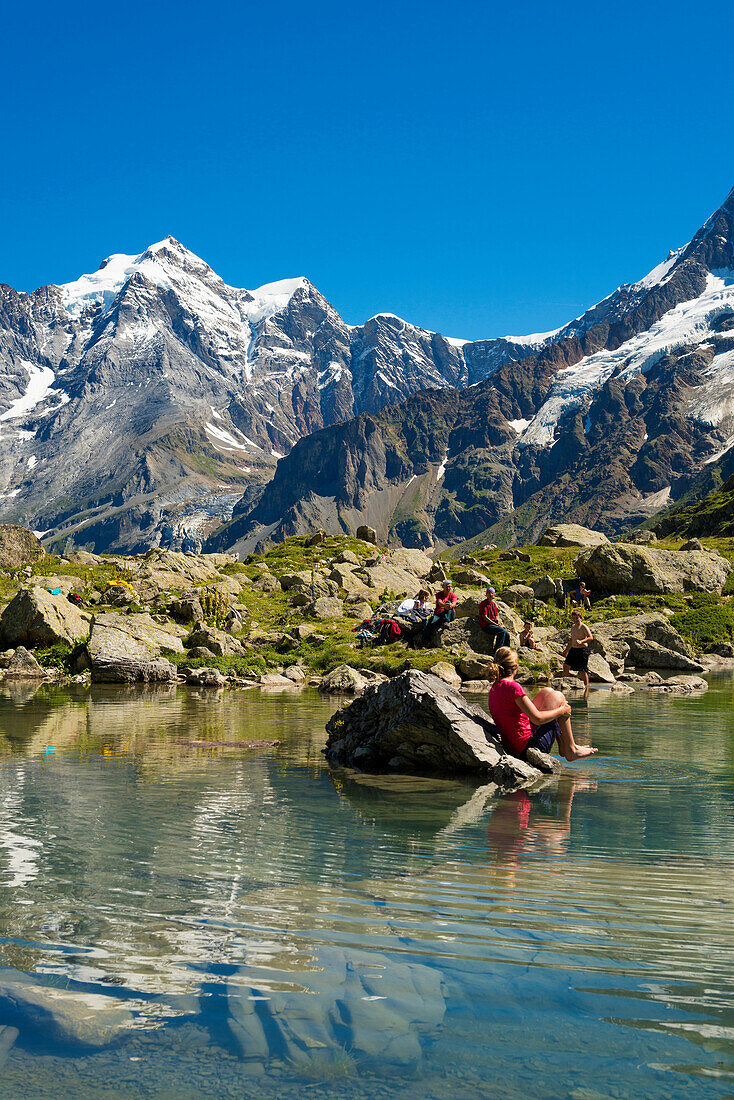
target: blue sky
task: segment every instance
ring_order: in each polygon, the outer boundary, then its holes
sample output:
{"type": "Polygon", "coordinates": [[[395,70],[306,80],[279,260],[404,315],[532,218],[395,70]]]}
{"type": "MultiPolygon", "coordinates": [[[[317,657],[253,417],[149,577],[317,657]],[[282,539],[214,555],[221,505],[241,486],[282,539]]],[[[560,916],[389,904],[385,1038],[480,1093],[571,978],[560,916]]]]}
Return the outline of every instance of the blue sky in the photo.
{"type": "Polygon", "coordinates": [[[720,3],[437,3],[432,0],[385,3],[151,3],[54,5],[6,6],[0,55],[3,112],[0,280],[24,290],[77,277],[112,252],[137,252],[170,232],[211,264],[231,284],[250,287],[282,277],[306,274],[351,323],[386,310],[450,335],[474,338],[555,328],[624,282],[638,278],[688,238],[734,186],[734,118],[731,89],[732,11],[720,3]]]}

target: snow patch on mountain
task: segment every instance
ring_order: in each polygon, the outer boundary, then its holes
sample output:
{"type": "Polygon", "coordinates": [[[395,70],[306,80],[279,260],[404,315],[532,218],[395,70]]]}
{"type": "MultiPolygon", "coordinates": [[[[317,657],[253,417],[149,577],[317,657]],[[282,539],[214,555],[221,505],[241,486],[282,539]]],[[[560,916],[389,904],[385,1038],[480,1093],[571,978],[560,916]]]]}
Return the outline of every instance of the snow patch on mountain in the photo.
{"type": "Polygon", "coordinates": [[[22,417],[26,415],[50,394],[59,391],[53,391],[52,386],[55,380],[55,372],[48,367],[35,365],[23,359],[22,364],[29,374],[28,386],[22,396],[14,400],[9,407],[0,417],[0,421],[5,421],[22,417]]]}
{"type": "Polygon", "coordinates": [[[553,444],[557,427],[565,415],[588,402],[613,373],[617,372],[625,379],[648,369],[664,355],[683,345],[702,343],[712,332],[710,325],[716,316],[734,307],[734,271],[717,271],[708,275],[706,289],[700,297],[683,303],[670,310],[651,328],[637,335],[614,351],[604,350],[584,358],[577,363],[558,372],[546,400],[523,435],[520,446],[547,446],[553,444]]]}

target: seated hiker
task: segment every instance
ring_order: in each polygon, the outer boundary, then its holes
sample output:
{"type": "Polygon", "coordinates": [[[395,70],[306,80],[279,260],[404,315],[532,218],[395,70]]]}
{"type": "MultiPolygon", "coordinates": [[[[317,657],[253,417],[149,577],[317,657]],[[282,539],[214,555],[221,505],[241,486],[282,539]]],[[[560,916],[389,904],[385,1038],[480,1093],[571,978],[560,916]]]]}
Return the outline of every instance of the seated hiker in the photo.
{"type": "Polygon", "coordinates": [[[421,645],[429,645],[434,633],[438,626],[452,621],[456,616],[455,610],[458,597],[453,591],[450,580],[444,580],[441,588],[436,594],[434,611],[424,624],[421,641],[421,645]]]}
{"type": "Polygon", "coordinates": [[[530,620],[526,620],[523,625],[523,628],[519,635],[519,645],[532,650],[541,650],[542,647],[535,641],[534,634],[534,623],[530,620]]]}
{"type": "Polygon", "coordinates": [[[587,609],[591,609],[591,590],[587,587],[583,581],[579,581],[579,588],[571,592],[572,606],[579,606],[587,609]]]}
{"type": "Polygon", "coordinates": [[[517,653],[509,647],[502,647],[493,655],[497,666],[497,677],[488,694],[488,709],[500,733],[503,745],[509,753],[524,758],[529,746],[548,753],[557,739],[560,754],[569,762],[595,754],[597,750],[589,746],[580,746],[575,742],[570,719],[571,709],[563,694],[549,687],[542,688],[531,701],[522,685],[514,680],[518,667],[517,653]]]}
{"type": "Polygon", "coordinates": [[[487,587],[485,599],[480,603],[479,612],[479,621],[482,631],[489,636],[491,653],[499,648],[509,646],[511,641],[509,632],[499,623],[499,610],[495,601],[495,591],[494,587],[487,587]]]}
{"type": "Polygon", "coordinates": [[[588,697],[589,689],[588,663],[589,657],[589,644],[593,639],[593,635],[587,624],[583,622],[582,612],[577,608],[572,611],[571,638],[563,653],[563,671],[565,676],[569,676],[572,671],[578,674],[584,686],[584,698],[588,697]]]}
{"type": "Polygon", "coordinates": [[[414,598],[405,598],[400,604],[397,610],[397,614],[414,622],[427,618],[430,614],[430,610],[426,608],[425,602],[430,594],[425,590],[421,589],[414,598]]]}

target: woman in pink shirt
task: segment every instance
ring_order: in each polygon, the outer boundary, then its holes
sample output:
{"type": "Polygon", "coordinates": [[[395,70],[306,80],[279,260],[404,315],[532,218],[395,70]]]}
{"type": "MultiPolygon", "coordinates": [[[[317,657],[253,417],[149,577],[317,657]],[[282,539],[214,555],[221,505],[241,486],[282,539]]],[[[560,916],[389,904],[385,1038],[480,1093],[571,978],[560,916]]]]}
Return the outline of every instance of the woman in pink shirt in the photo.
{"type": "Polygon", "coordinates": [[[498,666],[497,679],[489,691],[488,704],[492,718],[499,730],[503,745],[508,752],[523,759],[528,747],[536,747],[544,752],[549,752],[557,738],[560,753],[568,761],[581,759],[597,752],[596,748],[576,745],[570,719],[571,709],[563,694],[551,688],[542,688],[531,702],[522,686],[514,680],[518,665],[517,653],[508,646],[495,651],[494,659],[498,666]]]}

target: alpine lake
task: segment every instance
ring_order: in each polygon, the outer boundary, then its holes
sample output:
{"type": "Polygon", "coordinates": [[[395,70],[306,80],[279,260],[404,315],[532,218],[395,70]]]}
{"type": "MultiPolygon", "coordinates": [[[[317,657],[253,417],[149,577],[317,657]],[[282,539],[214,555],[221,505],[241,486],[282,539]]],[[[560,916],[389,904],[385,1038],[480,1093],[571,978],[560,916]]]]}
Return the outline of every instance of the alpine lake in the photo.
{"type": "Polygon", "coordinates": [[[734,679],[714,676],[707,694],[685,697],[592,690],[588,703],[574,702],[574,730],[601,750],[536,791],[497,798],[475,782],[361,775],[330,769],[322,756],[327,718],[342,701],[305,691],[18,687],[0,688],[0,1030],[0,1098],[346,1098],[625,1098],[732,1097],[734,1087],[734,679]],[[254,739],[280,743],[252,749],[227,743],[254,739]]]}

